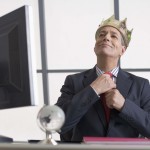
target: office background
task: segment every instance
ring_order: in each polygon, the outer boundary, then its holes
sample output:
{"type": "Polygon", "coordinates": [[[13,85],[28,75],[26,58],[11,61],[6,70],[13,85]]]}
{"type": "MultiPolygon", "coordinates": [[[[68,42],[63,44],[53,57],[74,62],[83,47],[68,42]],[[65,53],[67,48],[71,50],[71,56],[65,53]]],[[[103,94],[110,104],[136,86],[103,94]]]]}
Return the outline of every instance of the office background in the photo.
{"type": "MultiPolygon", "coordinates": [[[[28,5],[32,6],[33,12],[34,39],[35,49],[37,79],[38,87],[37,94],[39,104],[36,106],[4,110],[0,110],[0,134],[12,137],[18,141],[25,141],[29,139],[41,139],[46,138],[44,134],[38,127],[36,121],[37,114],[39,110],[44,104],[44,103],[52,105],[56,102],[60,94],[60,89],[64,82],[65,78],[68,74],[73,74],[93,67],[96,63],[96,59],[93,48],[95,43],[95,31],[102,20],[107,18],[114,14],[115,14],[116,18],[123,19],[127,17],[127,25],[129,30],[133,28],[133,32],[131,42],[125,54],[120,61],[120,66],[124,69],[132,73],[146,78],[150,80],[150,59],[149,61],[150,49],[149,45],[150,37],[150,19],[147,14],[150,14],[150,0],[104,0],[33,0],[0,0],[0,17],[24,5],[28,5]]],[[[53,135],[54,139],[59,139],[58,134],[53,135]]]]}

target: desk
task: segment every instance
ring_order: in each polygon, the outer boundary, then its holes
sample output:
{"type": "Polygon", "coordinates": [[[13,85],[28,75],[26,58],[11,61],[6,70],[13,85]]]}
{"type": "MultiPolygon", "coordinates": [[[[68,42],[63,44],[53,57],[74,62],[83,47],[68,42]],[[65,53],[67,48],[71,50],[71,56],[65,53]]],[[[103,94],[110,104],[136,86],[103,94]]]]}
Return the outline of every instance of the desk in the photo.
{"type": "Polygon", "coordinates": [[[150,150],[150,144],[135,144],[137,145],[131,144],[130,145],[124,144],[93,144],[60,144],[56,146],[51,145],[37,144],[20,143],[11,143],[13,144],[7,143],[1,143],[0,146],[0,150],[150,150]]]}

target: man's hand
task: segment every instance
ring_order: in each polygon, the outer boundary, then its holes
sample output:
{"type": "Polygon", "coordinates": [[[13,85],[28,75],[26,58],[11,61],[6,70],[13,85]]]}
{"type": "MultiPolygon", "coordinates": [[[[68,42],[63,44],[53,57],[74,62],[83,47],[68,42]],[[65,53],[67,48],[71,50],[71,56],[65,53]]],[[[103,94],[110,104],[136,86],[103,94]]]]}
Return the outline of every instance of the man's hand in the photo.
{"type": "Polygon", "coordinates": [[[108,91],[105,93],[106,103],[106,104],[109,108],[113,109],[113,108],[119,111],[121,110],[124,104],[125,100],[123,96],[121,94],[117,89],[112,89],[108,91]]]}
{"type": "Polygon", "coordinates": [[[94,89],[97,94],[99,95],[108,91],[111,89],[116,88],[116,85],[110,76],[111,75],[105,74],[101,74],[103,75],[99,76],[96,80],[92,82],[90,86],[94,89]]]}

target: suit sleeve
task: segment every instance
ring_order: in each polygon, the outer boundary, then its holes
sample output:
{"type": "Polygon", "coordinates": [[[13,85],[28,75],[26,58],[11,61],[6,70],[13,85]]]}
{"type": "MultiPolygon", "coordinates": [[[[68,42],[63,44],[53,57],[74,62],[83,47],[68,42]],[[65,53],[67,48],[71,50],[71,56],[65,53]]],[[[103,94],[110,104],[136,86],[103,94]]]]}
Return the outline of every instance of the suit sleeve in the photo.
{"type": "Polygon", "coordinates": [[[76,125],[85,114],[92,105],[99,99],[95,92],[91,87],[89,84],[87,87],[84,87],[82,82],[79,82],[83,80],[82,79],[78,79],[78,84],[76,80],[75,79],[74,81],[72,76],[67,76],[65,83],[62,87],[61,89],[61,93],[62,93],[57,102],[56,105],[60,106],[64,111],[66,116],[65,124],[63,126],[61,130],[61,133],[65,133],[69,131],[75,127],[76,125]]]}
{"type": "Polygon", "coordinates": [[[125,120],[139,132],[142,136],[146,137],[150,137],[150,87],[149,82],[148,80],[144,80],[144,81],[139,88],[141,88],[140,92],[137,93],[133,90],[135,89],[134,86],[132,88],[130,93],[132,93],[132,97],[128,96],[130,97],[126,98],[124,106],[120,114],[120,118],[121,117],[125,120]],[[134,98],[135,96],[135,100],[134,98]]]}

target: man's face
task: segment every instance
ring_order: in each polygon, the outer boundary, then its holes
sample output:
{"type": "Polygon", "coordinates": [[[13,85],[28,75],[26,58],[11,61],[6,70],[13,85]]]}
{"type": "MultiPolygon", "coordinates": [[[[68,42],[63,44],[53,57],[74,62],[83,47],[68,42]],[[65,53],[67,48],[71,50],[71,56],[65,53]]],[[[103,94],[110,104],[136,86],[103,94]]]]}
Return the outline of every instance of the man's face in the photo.
{"type": "Polygon", "coordinates": [[[97,56],[107,56],[118,59],[122,56],[126,49],[125,46],[122,45],[122,37],[119,31],[115,28],[108,26],[107,27],[103,27],[99,32],[99,35],[97,36],[94,50],[97,56]]]}

